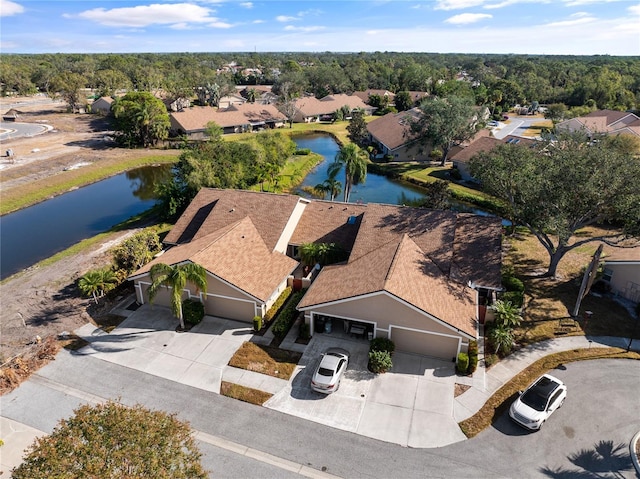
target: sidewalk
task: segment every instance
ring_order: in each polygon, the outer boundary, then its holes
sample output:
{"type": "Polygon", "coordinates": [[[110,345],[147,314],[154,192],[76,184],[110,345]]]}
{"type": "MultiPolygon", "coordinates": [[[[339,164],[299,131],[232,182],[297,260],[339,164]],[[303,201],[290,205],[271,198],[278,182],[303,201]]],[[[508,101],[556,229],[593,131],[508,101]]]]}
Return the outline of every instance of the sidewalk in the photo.
{"type": "MultiPolygon", "coordinates": [[[[454,399],[454,417],[458,423],[474,415],[497,390],[527,367],[543,357],[551,354],[574,349],[583,349],[591,347],[613,347],[626,349],[629,341],[628,339],[617,337],[600,337],[570,336],[543,341],[518,350],[502,360],[488,371],[484,367],[484,362],[480,364],[472,379],[457,381],[473,386],[463,394],[454,399]]],[[[630,350],[640,352],[640,341],[635,339],[630,350]]]]}
{"type": "Polygon", "coordinates": [[[46,433],[7,418],[0,417],[0,437],[4,442],[0,450],[1,461],[0,470],[0,475],[8,478],[12,469],[22,463],[22,459],[24,455],[24,450],[31,446],[36,437],[40,437],[46,435],[46,433]]]}

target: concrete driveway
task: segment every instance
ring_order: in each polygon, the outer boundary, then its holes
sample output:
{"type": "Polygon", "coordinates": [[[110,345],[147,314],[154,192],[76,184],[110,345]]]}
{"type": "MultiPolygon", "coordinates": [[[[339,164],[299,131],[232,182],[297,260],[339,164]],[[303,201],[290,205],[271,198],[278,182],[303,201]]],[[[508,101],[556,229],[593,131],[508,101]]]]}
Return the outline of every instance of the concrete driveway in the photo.
{"type": "Polygon", "coordinates": [[[367,371],[368,351],[368,342],[352,340],[317,334],[309,344],[290,383],[265,403],[266,407],[309,420],[384,441],[417,448],[438,447],[467,439],[458,426],[453,414],[455,372],[453,363],[409,354],[393,353],[393,370],[385,374],[375,375],[367,371]],[[332,394],[326,395],[314,392],[310,387],[310,380],[322,352],[329,347],[338,347],[348,350],[351,354],[349,366],[338,390],[332,394]]]}
{"type": "Polygon", "coordinates": [[[454,416],[454,387],[456,377],[453,363],[409,354],[393,353],[393,369],[386,374],[374,375],[367,370],[369,341],[342,338],[335,335],[316,334],[306,348],[292,378],[288,381],[228,366],[228,362],[243,342],[255,339],[250,324],[209,317],[186,333],[175,333],[177,321],[168,308],[145,305],[134,311],[120,312],[129,316],[120,326],[108,334],[92,325],[84,326],[75,332],[90,342],[79,353],[218,394],[223,380],[268,392],[274,396],[265,403],[265,407],[332,427],[388,442],[417,448],[438,447],[466,439],[454,416]],[[338,391],[328,396],[310,390],[310,379],[322,352],[329,347],[342,347],[351,353],[350,363],[338,391]]]}

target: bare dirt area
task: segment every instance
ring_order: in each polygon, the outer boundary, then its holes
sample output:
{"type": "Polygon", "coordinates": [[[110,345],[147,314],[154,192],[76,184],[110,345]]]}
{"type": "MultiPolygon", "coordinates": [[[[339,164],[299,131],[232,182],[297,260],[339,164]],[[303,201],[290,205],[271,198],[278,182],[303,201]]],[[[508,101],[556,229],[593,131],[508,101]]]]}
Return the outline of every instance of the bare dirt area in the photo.
{"type": "MultiPolygon", "coordinates": [[[[28,351],[38,335],[42,340],[65,331],[71,332],[88,322],[99,324],[110,321],[109,312],[114,305],[127,299],[131,292],[125,289],[96,305],[91,300],[81,297],[76,285],[77,279],[91,269],[111,264],[110,248],[138,230],[130,230],[110,234],[100,243],[77,255],[64,258],[49,266],[33,267],[4,281],[0,286],[0,364],[20,353],[28,351]]],[[[0,192],[3,199],[18,190],[45,182],[54,182],[57,175],[101,162],[117,162],[127,158],[176,153],[159,150],[132,150],[116,148],[110,134],[108,120],[94,115],[67,114],[62,103],[50,102],[37,104],[21,103],[10,106],[19,111],[19,122],[51,125],[50,132],[31,137],[2,141],[2,155],[9,147],[14,151],[15,161],[10,163],[6,156],[0,157],[0,192]]],[[[7,101],[0,101],[0,112],[5,113],[9,108],[7,101]]]]}

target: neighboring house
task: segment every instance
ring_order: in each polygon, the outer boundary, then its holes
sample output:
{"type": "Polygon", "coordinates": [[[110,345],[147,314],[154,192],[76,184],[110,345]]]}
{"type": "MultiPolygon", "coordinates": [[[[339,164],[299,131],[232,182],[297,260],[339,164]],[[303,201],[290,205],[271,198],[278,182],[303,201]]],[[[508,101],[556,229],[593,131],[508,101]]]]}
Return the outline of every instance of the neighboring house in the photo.
{"type": "Polygon", "coordinates": [[[429,97],[429,93],[421,91],[409,91],[409,94],[413,102],[414,106],[418,106],[425,98],[429,97]]]}
{"type": "Polygon", "coordinates": [[[105,116],[110,114],[112,106],[114,99],[110,97],[100,97],[91,104],[91,112],[105,116]]]}
{"type": "Polygon", "coordinates": [[[602,279],[610,285],[612,293],[622,297],[635,303],[640,303],[640,246],[633,248],[611,248],[608,250],[609,254],[604,258],[604,271],[602,279]]]}
{"type": "MultiPolygon", "coordinates": [[[[131,276],[139,303],[148,302],[149,270],[155,263],[178,264],[190,261],[202,265],[208,273],[208,290],[197,293],[190,284],[184,291],[184,298],[201,298],[209,315],[250,322],[255,315],[263,316],[287,284],[293,284],[301,269],[296,258],[299,245],[311,242],[336,243],[350,254],[347,262],[322,267],[298,306],[313,334],[318,322],[332,320],[335,328],[351,326],[372,336],[389,338],[396,343],[396,349],[450,360],[467,348],[469,340],[478,338],[478,295],[501,289],[501,225],[499,219],[452,212],[373,204],[363,205],[304,199],[296,196],[233,190],[201,189],[164,241],[170,248],[131,276]]],[[[154,302],[169,305],[169,291],[162,291],[154,302]]]]}
{"type": "Polygon", "coordinates": [[[172,133],[176,135],[185,135],[193,139],[200,139],[205,138],[205,130],[209,122],[214,122],[223,129],[223,133],[239,133],[253,131],[257,129],[276,128],[284,126],[286,117],[272,105],[263,105],[245,103],[241,105],[234,105],[224,109],[217,109],[213,107],[194,107],[178,112],[169,113],[172,133]]]}
{"type": "Polygon", "coordinates": [[[424,161],[429,159],[430,148],[426,145],[419,145],[416,141],[411,138],[410,122],[418,118],[419,112],[416,108],[405,112],[395,113],[389,113],[368,123],[367,128],[369,135],[369,141],[377,148],[377,156],[381,158],[387,157],[392,161],[424,161]]]}
{"type": "Polygon", "coordinates": [[[272,85],[248,85],[246,86],[237,86],[238,93],[244,98],[248,100],[249,96],[249,90],[255,90],[256,96],[255,103],[260,104],[275,104],[278,100],[278,96],[272,93],[272,85]]]}
{"type": "Polygon", "coordinates": [[[347,106],[352,111],[359,109],[364,111],[365,115],[369,116],[373,114],[374,108],[366,104],[359,97],[343,94],[337,94],[333,95],[329,95],[320,99],[313,97],[306,97],[295,99],[295,113],[292,121],[299,123],[308,123],[332,120],[335,112],[344,106],[347,106]]]}
{"type": "Polygon", "coordinates": [[[530,139],[509,135],[500,140],[489,136],[489,130],[483,129],[476,135],[472,141],[467,144],[454,147],[450,150],[449,159],[453,162],[453,167],[460,171],[461,179],[467,181],[475,181],[469,171],[469,161],[480,152],[487,152],[493,150],[498,144],[505,144],[531,147],[537,141],[530,139]]]}
{"type": "Polygon", "coordinates": [[[245,104],[247,100],[240,95],[232,94],[234,95],[226,95],[220,98],[218,104],[218,108],[225,109],[233,105],[240,105],[245,104]]]}
{"type": "Polygon", "coordinates": [[[556,126],[557,130],[578,131],[585,131],[590,137],[596,134],[616,135],[621,134],[627,134],[640,136],[640,117],[632,113],[612,110],[597,110],[586,115],[559,122],[556,126]]]}
{"type": "Polygon", "coordinates": [[[177,98],[166,98],[162,100],[166,107],[169,112],[176,112],[181,111],[191,106],[191,100],[187,98],[183,97],[179,97],[177,98]]]}
{"type": "Polygon", "coordinates": [[[363,91],[354,91],[352,95],[358,97],[365,103],[369,104],[369,97],[372,95],[377,95],[381,97],[386,97],[388,101],[388,104],[392,105],[394,102],[395,94],[387,90],[379,89],[371,89],[363,91]]]}

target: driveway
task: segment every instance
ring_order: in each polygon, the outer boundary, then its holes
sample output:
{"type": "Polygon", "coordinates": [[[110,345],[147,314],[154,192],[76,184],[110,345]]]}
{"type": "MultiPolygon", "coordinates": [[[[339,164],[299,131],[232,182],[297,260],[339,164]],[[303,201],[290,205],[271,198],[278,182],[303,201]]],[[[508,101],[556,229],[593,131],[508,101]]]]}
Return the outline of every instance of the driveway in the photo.
{"type": "Polygon", "coordinates": [[[453,416],[455,373],[453,363],[409,354],[393,353],[393,369],[386,374],[374,375],[367,370],[368,354],[368,342],[344,339],[318,333],[308,346],[290,383],[282,390],[265,403],[266,407],[326,425],[384,441],[417,448],[438,447],[466,439],[453,416]],[[318,393],[310,389],[310,380],[322,352],[329,347],[338,347],[348,350],[351,354],[349,366],[337,391],[329,395],[318,393]]]}
{"type": "Polygon", "coordinates": [[[521,116],[509,115],[509,119],[508,122],[499,121],[499,126],[492,130],[495,138],[502,139],[509,135],[523,137],[523,133],[534,124],[544,121],[544,118],[527,116],[521,116]]]}
{"type": "Polygon", "coordinates": [[[379,440],[417,448],[439,447],[466,439],[454,416],[454,387],[456,377],[453,363],[410,354],[394,353],[392,370],[386,374],[374,375],[367,370],[369,341],[347,339],[334,335],[316,334],[306,348],[296,370],[289,381],[227,366],[230,359],[243,342],[255,339],[249,324],[224,319],[207,317],[187,333],[175,333],[177,321],[166,307],[144,305],[135,311],[128,311],[129,317],[117,328],[108,334],[88,324],[76,332],[90,342],[79,353],[218,394],[222,380],[258,389],[274,395],[264,406],[287,414],[379,440]],[[310,390],[310,379],[321,353],[329,347],[342,347],[351,353],[350,363],[338,391],[328,396],[310,390]]]}

